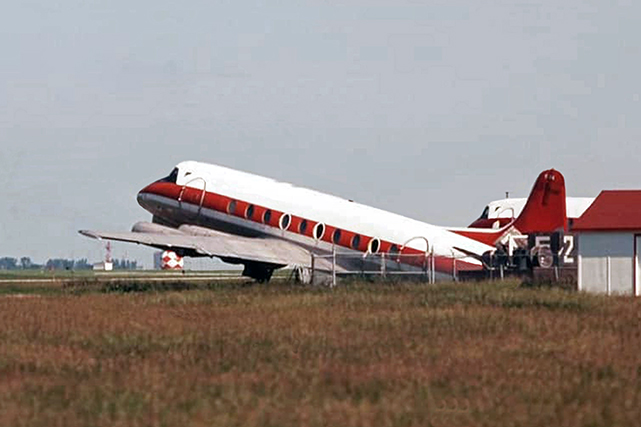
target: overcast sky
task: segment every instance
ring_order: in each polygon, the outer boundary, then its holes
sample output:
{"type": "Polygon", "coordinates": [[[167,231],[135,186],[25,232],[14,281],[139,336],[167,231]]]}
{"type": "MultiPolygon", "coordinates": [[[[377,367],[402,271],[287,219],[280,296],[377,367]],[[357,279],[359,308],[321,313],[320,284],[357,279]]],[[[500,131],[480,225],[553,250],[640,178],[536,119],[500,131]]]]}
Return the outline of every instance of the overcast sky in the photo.
{"type": "MultiPolygon", "coordinates": [[[[640,188],[641,114],[641,3],[633,1],[470,1],[347,0],[342,2],[288,0],[266,1],[66,0],[62,2],[27,0],[3,4],[0,30],[0,256],[30,256],[40,263],[50,257],[101,258],[103,245],[77,235],[77,229],[128,230],[134,222],[151,218],[135,201],[137,192],[146,184],[165,175],[181,160],[200,160],[277,178],[441,225],[465,226],[478,216],[486,203],[505,195],[526,196],[540,170],[555,167],[565,174],[569,195],[596,196],[604,188],[640,188]]],[[[152,250],[118,243],[113,255],[139,259],[150,266],[152,250]]]]}

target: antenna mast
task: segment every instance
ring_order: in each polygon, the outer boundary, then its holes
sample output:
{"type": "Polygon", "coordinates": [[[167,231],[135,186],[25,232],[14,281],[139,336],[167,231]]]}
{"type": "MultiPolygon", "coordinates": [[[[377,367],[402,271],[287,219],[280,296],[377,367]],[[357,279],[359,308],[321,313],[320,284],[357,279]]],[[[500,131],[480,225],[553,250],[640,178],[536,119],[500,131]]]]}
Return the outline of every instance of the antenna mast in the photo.
{"type": "Polygon", "coordinates": [[[105,263],[112,263],[112,252],[111,243],[109,242],[107,242],[106,246],[106,250],[105,263]]]}

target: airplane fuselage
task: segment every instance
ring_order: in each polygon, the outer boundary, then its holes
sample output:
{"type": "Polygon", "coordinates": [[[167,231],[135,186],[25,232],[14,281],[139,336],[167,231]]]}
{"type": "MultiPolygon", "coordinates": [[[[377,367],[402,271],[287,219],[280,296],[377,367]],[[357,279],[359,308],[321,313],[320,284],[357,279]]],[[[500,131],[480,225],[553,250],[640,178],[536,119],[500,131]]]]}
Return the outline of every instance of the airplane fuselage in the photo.
{"type": "Polygon", "coordinates": [[[184,224],[192,224],[229,233],[254,237],[271,237],[287,240],[307,248],[314,253],[325,254],[335,251],[357,255],[386,253],[391,259],[402,253],[402,265],[423,269],[427,254],[433,254],[435,271],[450,278],[455,270],[481,270],[483,265],[469,253],[481,256],[494,247],[448,231],[442,228],[348,200],[271,179],[210,164],[188,161],[179,164],[169,177],[151,184],[139,192],[138,201],[141,206],[152,213],[156,222],[177,227],[184,224]],[[454,248],[462,248],[467,254],[454,248]]]}

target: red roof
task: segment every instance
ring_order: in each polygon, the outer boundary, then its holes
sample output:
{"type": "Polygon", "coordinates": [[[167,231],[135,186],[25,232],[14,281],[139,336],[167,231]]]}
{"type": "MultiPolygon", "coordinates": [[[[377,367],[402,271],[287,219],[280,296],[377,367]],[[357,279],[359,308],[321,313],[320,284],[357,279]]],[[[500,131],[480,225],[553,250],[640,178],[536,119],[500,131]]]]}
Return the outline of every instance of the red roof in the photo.
{"type": "Polygon", "coordinates": [[[589,208],[584,213],[581,217],[575,220],[571,231],[637,231],[641,230],[641,190],[609,190],[607,191],[602,191],[589,208]]]}

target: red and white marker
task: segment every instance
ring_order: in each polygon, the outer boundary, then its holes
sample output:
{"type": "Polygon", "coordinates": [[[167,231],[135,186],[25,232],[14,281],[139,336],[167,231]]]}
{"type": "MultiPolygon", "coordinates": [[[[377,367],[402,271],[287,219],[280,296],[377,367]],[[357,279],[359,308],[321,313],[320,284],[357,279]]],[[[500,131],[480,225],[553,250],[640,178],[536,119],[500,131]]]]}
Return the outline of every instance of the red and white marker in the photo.
{"type": "Polygon", "coordinates": [[[176,254],[175,252],[171,251],[163,251],[161,261],[161,268],[164,270],[180,270],[184,269],[184,259],[176,254]]]}

